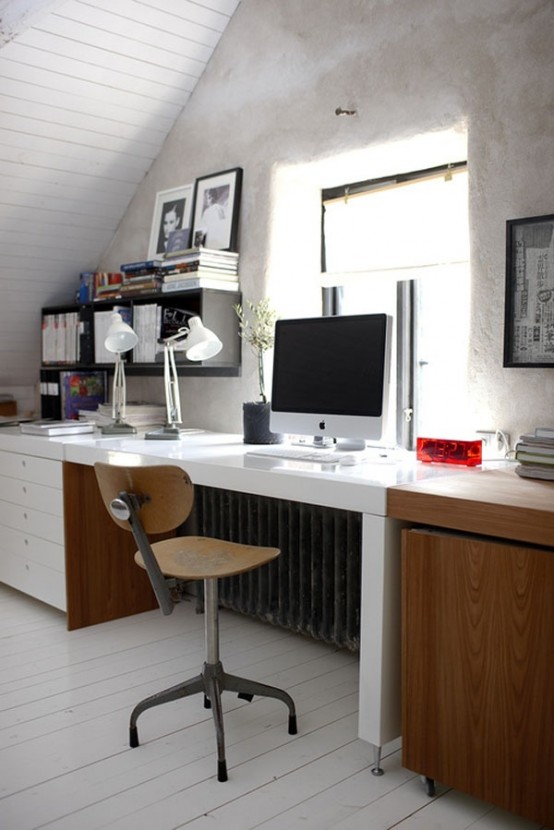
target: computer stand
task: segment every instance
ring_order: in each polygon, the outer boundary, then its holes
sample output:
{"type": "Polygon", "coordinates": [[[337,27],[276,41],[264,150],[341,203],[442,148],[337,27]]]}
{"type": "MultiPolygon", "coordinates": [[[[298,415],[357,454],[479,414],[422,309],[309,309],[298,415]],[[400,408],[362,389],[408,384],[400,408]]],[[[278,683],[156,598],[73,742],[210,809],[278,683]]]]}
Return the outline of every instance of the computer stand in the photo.
{"type": "Polygon", "coordinates": [[[366,443],[364,439],[342,438],[337,439],[332,437],[317,435],[311,438],[307,435],[304,439],[298,438],[290,443],[308,447],[313,447],[317,449],[330,449],[336,447],[337,450],[349,452],[352,451],[364,451],[366,448],[366,443]]]}

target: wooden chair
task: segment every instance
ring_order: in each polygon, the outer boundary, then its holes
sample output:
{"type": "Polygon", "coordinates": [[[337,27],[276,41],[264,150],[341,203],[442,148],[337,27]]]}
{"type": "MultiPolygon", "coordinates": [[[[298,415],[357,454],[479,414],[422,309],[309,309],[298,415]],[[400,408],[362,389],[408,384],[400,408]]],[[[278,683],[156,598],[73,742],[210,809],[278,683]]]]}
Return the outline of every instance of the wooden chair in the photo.
{"type": "Polygon", "coordinates": [[[285,703],[289,708],[288,734],[297,733],[295,706],[289,694],[277,688],[229,674],[224,671],[219,657],[218,578],[243,573],[268,563],[279,555],[280,549],[240,544],[206,537],[180,536],[150,543],[148,535],[169,533],[183,523],[192,510],[194,495],[192,482],[185,471],[175,465],[159,465],[144,467],[127,467],[96,463],[95,471],[103,501],[114,522],[122,528],[132,532],[138,547],[135,557],[137,564],[146,569],[163,615],[171,614],[178,599],[178,582],[202,579],[204,583],[206,657],[201,673],[170,688],[147,697],[134,707],[130,720],[130,747],[139,746],[137,719],[146,709],[196,693],[203,692],[205,706],[212,709],[216,733],[218,758],[217,775],[219,781],[227,781],[221,693],[226,690],[236,692],[241,699],[251,700],[254,695],[276,698],[285,703]]]}

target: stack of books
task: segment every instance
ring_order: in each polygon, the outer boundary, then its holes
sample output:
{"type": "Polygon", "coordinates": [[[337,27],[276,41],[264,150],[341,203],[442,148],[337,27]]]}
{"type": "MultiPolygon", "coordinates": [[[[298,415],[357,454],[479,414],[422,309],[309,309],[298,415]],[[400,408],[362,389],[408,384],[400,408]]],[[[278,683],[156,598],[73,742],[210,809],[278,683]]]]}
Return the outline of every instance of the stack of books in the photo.
{"type": "Polygon", "coordinates": [[[239,254],[235,252],[199,247],[195,247],[167,255],[158,273],[162,276],[162,292],[182,291],[203,288],[215,288],[221,290],[237,291],[239,283],[238,276],[238,266],[239,254]]]}
{"type": "Polygon", "coordinates": [[[147,302],[134,305],[133,318],[133,327],[139,339],[133,351],[133,364],[152,363],[156,361],[158,353],[163,352],[163,346],[158,343],[159,336],[160,338],[162,310],[161,306],[154,302],[152,303],[147,302]]]}
{"type": "Polygon", "coordinates": [[[46,313],[42,315],[41,328],[42,364],[70,364],[77,363],[80,359],[80,342],[81,324],[79,311],[70,311],[72,312],[46,313]]]}
{"type": "Polygon", "coordinates": [[[127,297],[158,292],[161,288],[162,278],[160,275],[160,269],[164,262],[163,260],[152,259],[129,263],[125,263],[120,266],[122,274],[122,282],[120,288],[120,296],[129,296],[127,297]]]}
{"type": "Polygon", "coordinates": [[[20,432],[26,434],[44,436],[50,436],[80,434],[93,432],[95,425],[89,417],[87,420],[49,420],[33,421],[20,424],[20,432]]]}
{"type": "Polygon", "coordinates": [[[517,461],[516,472],[520,477],[554,480],[554,427],[537,427],[533,433],[521,435],[515,449],[515,456],[517,461]]]}
{"type": "Polygon", "coordinates": [[[122,274],[119,272],[95,272],[94,276],[95,280],[94,295],[94,300],[103,300],[115,298],[119,296],[122,279],[122,274]]]}
{"type": "MultiPolygon", "coordinates": [[[[164,424],[167,416],[165,405],[161,405],[141,402],[128,402],[125,408],[125,421],[138,429],[153,426],[159,426],[164,424]]],[[[86,410],[79,411],[79,420],[72,423],[80,424],[82,419],[99,427],[110,424],[113,419],[112,404],[100,404],[95,412],[86,410]]]]}

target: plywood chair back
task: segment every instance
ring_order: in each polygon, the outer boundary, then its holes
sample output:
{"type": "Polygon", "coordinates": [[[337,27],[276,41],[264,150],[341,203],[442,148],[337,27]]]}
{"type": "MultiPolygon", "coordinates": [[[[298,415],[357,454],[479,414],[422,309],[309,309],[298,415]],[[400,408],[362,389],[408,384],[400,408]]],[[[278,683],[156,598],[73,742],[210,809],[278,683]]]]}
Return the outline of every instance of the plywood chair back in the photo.
{"type": "Polygon", "coordinates": [[[139,496],[140,502],[137,513],[145,532],[150,535],[169,532],[183,523],[189,517],[194,501],[194,490],[193,485],[187,473],[175,465],[157,465],[141,467],[118,466],[97,462],[95,466],[96,475],[103,501],[114,522],[123,529],[131,531],[128,520],[116,518],[111,508],[111,503],[122,492],[139,496]]]}
{"type": "Polygon", "coordinates": [[[140,552],[140,563],[145,567],[162,613],[167,616],[172,613],[175,604],[172,590],[175,586],[175,580],[169,579],[162,571],[149,539],[149,535],[167,533],[182,524],[189,515],[193,506],[194,494],[192,482],[185,471],[174,465],[158,465],[145,467],[117,466],[97,462],[94,467],[102,499],[107,510],[114,522],[123,529],[132,532],[140,552]]]}

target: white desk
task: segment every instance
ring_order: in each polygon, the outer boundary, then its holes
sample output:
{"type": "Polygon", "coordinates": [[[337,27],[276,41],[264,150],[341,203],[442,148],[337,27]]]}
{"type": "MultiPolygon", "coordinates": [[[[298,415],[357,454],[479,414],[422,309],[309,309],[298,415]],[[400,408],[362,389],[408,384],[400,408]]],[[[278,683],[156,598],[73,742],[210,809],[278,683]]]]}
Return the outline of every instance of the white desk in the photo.
{"type": "MultiPolygon", "coordinates": [[[[361,586],[359,736],[375,746],[375,765],[379,767],[380,747],[400,736],[400,530],[403,523],[386,517],[387,488],[420,480],[461,474],[460,468],[419,464],[412,453],[397,454],[351,467],[328,467],[296,461],[246,457],[242,436],[207,433],[185,436],[179,441],[148,441],[141,437],[101,437],[96,434],[47,438],[23,435],[11,428],[0,430],[0,451],[22,454],[88,466],[98,461],[130,464],[174,463],[186,469],[195,484],[354,511],[362,514],[362,567],[361,586]]],[[[464,470],[462,474],[479,475],[477,470],[464,470]]]]}

